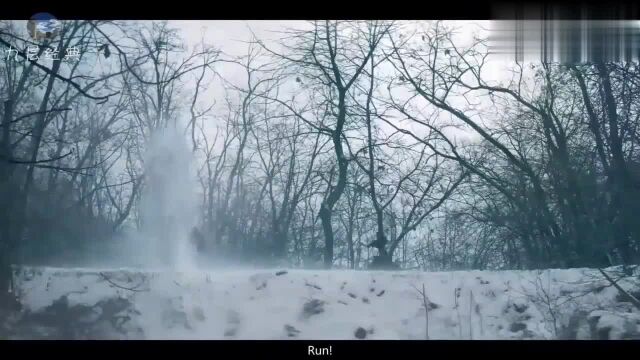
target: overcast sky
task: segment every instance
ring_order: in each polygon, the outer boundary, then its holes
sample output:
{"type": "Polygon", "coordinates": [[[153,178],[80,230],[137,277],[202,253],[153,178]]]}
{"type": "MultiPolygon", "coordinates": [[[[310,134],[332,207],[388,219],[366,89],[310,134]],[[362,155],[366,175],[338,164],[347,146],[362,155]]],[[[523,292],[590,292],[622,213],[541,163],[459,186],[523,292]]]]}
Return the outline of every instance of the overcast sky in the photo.
{"type": "MultiPolygon", "coordinates": [[[[258,20],[245,21],[241,20],[176,20],[169,23],[180,30],[190,48],[199,45],[203,38],[206,43],[215,47],[232,56],[241,56],[247,54],[247,42],[252,38],[252,33],[266,44],[278,40],[279,36],[278,31],[282,31],[288,28],[300,28],[309,26],[309,21],[292,21],[258,20]]],[[[463,47],[466,42],[471,41],[474,35],[479,35],[482,29],[489,29],[493,26],[491,21],[446,21],[448,25],[453,26],[457,29],[455,43],[463,47]]],[[[492,55],[486,66],[486,72],[487,80],[499,81],[508,79],[509,75],[506,69],[514,64],[512,60],[504,56],[492,55]]],[[[216,68],[221,75],[230,80],[243,73],[239,66],[229,66],[221,65],[216,68]]]]}
{"type": "MultiPolygon", "coordinates": [[[[213,46],[230,56],[241,56],[247,54],[247,41],[251,41],[252,33],[266,44],[278,40],[279,36],[278,32],[290,28],[301,28],[310,26],[308,21],[291,21],[257,20],[246,21],[240,20],[176,20],[169,23],[180,30],[190,49],[199,45],[203,38],[205,43],[213,46]]],[[[458,46],[462,46],[472,40],[474,35],[481,35],[481,29],[491,29],[492,23],[488,21],[447,21],[447,25],[457,28],[455,42],[458,46]]],[[[514,64],[508,57],[492,55],[485,68],[486,80],[495,81],[509,80],[510,73],[506,70],[514,64]]],[[[237,65],[225,64],[217,64],[216,71],[224,78],[235,83],[241,81],[244,77],[243,69],[237,65]]],[[[206,91],[207,97],[217,99],[221,99],[225,92],[216,80],[206,91]]],[[[416,21],[417,26],[421,25],[422,21],[416,21]]]]}
{"type": "MultiPolygon", "coordinates": [[[[277,32],[289,28],[300,28],[310,26],[307,21],[252,20],[248,21],[238,20],[172,20],[169,24],[180,29],[189,46],[198,45],[203,37],[207,43],[212,45],[230,55],[236,56],[246,54],[247,48],[246,41],[251,40],[252,32],[261,40],[267,42],[279,39],[277,32]]],[[[458,29],[456,43],[461,44],[470,40],[479,33],[480,28],[489,29],[493,26],[491,21],[469,21],[463,20],[455,21],[451,20],[445,22],[458,29]]],[[[493,56],[490,66],[491,74],[496,76],[500,80],[502,71],[493,71],[512,64],[509,58],[493,56]]]]}

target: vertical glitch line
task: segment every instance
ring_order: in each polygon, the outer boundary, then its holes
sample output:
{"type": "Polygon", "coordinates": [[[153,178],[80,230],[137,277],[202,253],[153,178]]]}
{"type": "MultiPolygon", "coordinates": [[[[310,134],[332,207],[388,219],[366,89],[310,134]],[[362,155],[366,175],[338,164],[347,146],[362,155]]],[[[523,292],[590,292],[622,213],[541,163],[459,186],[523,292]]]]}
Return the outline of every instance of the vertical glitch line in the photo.
{"type": "Polygon", "coordinates": [[[609,51],[608,58],[604,61],[608,62],[612,61],[616,62],[618,61],[617,56],[617,40],[616,42],[617,28],[615,22],[615,20],[611,20],[608,25],[606,33],[607,37],[605,41],[609,46],[609,51]]]}
{"type": "Polygon", "coordinates": [[[626,28],[624,21],[620,21],[619,23],[618,21],[618,37],[617,41],[618,53],[617,59],[618,57],[618,62],[624,62],[625,58],[624,50],[625,48],[624,44],[625,36],[624,36],[626,31],[625,26],[626,28]]]}
{"type": "Polygon", "coordinates": [[[524,51],[525,51],[524,40],[524,22],[521,18],[518,22],[517,28],[518,34],[519,40],[518,38],[519,52],[520,56],[519,57],[519,62],[517,63],[523,63],[524,61],[525,56],[524,51]]]}
{"type": "Polygon", "coordinates": [[[625,29],[624,21],[620,19],[617,23],[617,34],[616,45],[618,49],[617,62],[621,63],[624,62],[624,35],[625,29]]]}
{"type": "Polygon", "coordinates": [[[588,63],[588,38],[587,34],[588,28],[588,21],[586,18],[583,9],[582,13],[582,17],[580,21],[580,40],[581,44],[580,63],[588,63]]]}
{"type": "Polygon", "coordinates": [[[582,51],[581,44],[582,46],[581,37],[581,29],[579,21],[567,21],[567,29],[568,35],[567,37],[571,51],[571,55],[569,61],[570,64],[575,64],[580,62],[581,55],[582,51]]]}
{"type": "Polygon", "coordinates": [[[541,43],[542,53],[542,59],[544,63],[549,63],[549,37],[550,27],[548,9],[548,5],[544,3],[543,7],[541,23],[542,21],[542,39],[541,43]]]}
{"type": "Polygon", "coordinates": [[[636,59],[636,43],[638,40],[636,27],[634,27],[633,21],[626,21],[625,23],[626,33],[626,37],[625,41],[626,51],[625,49],[626,54],[625,58],[628,63],[634,62],[636,59]]]}
{"type": "Polygon", "coordinates": [[[632,56],[633,56],[633,61],[638,62],[640,62],[640,21],[636,22],[634,22],[634,29],[633,36],[634,36],[632,56]]]}
{"type": "Polygon", "coordinates": [[[632,39],[631,43],[632,48],[631,51],[632,61],[635,62],[640,61],[640,47],[638,43],[640,40],[640,21],[632,21],[633,24],[632,29],[632,39]]]}
{"type": "Polygon", "coordinates": [[[522,16],[522,11],[523,11],[521,6],[516,6],[515,27],[515,59],[517,64],[523,63],[523,57],[522,50],[523,52],[522,36],[522,32],[521,28],[523,15],[522,16]]]}
{"type": "Polygon", "coordinates": [[[626,46],[628,38],[628,31],[626,23],[626,21],[621,21],[621,23],[619,45],[621,53],[620,55],[621,61],[626,63],[627,61],[627,46],[626,46]]]}
{"type": "Polygon", "coordinates": [[[631,45],[630,52],[631,62],[635,62],[640,61],[638,41],[640,41],[640,21],[636,20],[638,16],[638,11],[637,4],[633,3],[631,7],[631,17],[628,23],[630,34],[631,39],[630,41],[631,45]]]}
{"type": "Polygon", "coordinates": [[[547,5],[543,3],[542,8],[542,17],[541,15],[542,21],[542,26],[540,26],[542,35],[542,38],[540,42],[540,46],[542,53],[542,60],[545,64],[547,61],[547,25],[548,27],[547,20],[547,5]]]}
{"type": "Polygon", "coordinates": [[[617,33],[617,28],[615,20],[611,20],[607,27],[607,33],[606,31],[607,36],[606,43],[610,45],[609,56],[606,61],[618,62],[617,55],[618,50],[617,45],[618,45],[616,37],[617,33]]]}
{"type": "Polygon", "coordinates": [[[638,60],[638,46],[637,46],[639,38],[638,37],[638,30],[639,30],[634,21],[630,21],[628,24],[629,28],[629,61],[634,62],[638,60]]]}
{"type": "MultiPolygon", "coordinates": [[[[546,50],[545,46],[546,38],[546,24],[543,18],[542,20],[541,18],[540,23],[540,56],[542,61],[546,63],[546,50]]],[[[543,14],[542,18],[544,17],[544,11],[543,9],[543,14]]]]}
{"type": "Polygon", "coordinates": [[[622,27],[620,22],[617,22],[614,24],[615,28],[615,40],[614,38],[615,44],[615,61],[619,63],[621,62],[622,49],[621,42],[622,31],[622,27]]]}
{"type": "Polygon", "coordinates": [[[549,25],[549,35],[547,39],[549,43],[548,52],[548,62],[554,62],[556,59],[556,51],[555,47],[556,45],[557,31],[557,27],[555,23],[555,15],[552,8],[549,13],[549,17],[547,21],[549,25]]]}
{"type": "Polygon", "coordinates": [[[558,27],[556,22],[557,16],[556,15],[557,8],[553,7],[550,10],[550,16],[548,20],[550,27],[550,35],[548,39],[549,41],[549,62],[555,62],[557,59],[557,52],[556,45],[558,38],[558,27]]]}
{"type": "Polygon", "coordinates": [[[584,7],[580,7],[580,16],[578,20],[578,23],[576,27],[579,34],[578,36],[580,44],[580,51],[578,55],[578,63],[582,64],[586,62],[585,57],[586,59],[586,47],[585,24],[585,11],[584,7]]]}
{"type": "Polygon", "coordinates": [[[587,34],[588,44],[587,42],[588,54],[587,61],[590,62],[595,60],[595,56],[594,41],[595,40],[594,29],[595,25],[593,21],[589,20],[588,21],[587,34]]]}

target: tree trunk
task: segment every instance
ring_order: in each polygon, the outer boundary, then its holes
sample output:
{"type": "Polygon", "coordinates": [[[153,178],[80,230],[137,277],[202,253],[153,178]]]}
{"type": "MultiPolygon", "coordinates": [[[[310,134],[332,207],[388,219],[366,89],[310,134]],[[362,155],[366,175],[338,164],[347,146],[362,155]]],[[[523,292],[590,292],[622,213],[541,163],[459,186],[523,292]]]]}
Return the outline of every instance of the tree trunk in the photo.
{"type": "Polygon", "coordinates": [[[328,196],[323,202],[319,212],[319,216],[322,222],[323,231],[325,239],[324,258],[324,267],[331,268],[333,262],[334,246],[334,235],[331,220],[332,222],[333,209],[344,191],[346,182],[348,163],[345,157],[342,142],[342,128],[346,117],[345,100],[345,94],[342,92],[339,97],[339,105],[338,124],[332,135],[333,143],[338,165],[338,179],[335,187],[330,187],[330,191],[328,196]]]}

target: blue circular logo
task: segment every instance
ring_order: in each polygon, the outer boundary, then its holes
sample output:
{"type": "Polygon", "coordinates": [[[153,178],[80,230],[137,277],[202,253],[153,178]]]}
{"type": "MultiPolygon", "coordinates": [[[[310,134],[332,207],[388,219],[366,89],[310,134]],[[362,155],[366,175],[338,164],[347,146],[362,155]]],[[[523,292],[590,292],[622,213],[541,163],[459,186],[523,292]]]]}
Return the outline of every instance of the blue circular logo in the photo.
{"type": "Polygon", "coordinates": [[[27,28],[30,36],[37,41],[50,40],[56,37],[60,30],[61,26],[61,22],[52,15],[48,13],[37,13],[31,17],[27,24],[27,28]]]}

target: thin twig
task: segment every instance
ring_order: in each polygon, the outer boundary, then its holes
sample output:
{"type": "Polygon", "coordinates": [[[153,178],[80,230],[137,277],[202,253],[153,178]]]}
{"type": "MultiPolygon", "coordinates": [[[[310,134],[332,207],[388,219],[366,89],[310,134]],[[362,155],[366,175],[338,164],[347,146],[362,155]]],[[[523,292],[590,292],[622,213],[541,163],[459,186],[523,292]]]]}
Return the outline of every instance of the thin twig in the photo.
{"type": "MultiPolygon", "coordinates": [[[[73,109],[66,107],[68,108],[54,109],[40,111],[29,113],[18,117],[8,122],[10,124],[22,121],[22,120],[35,115],[42,114],[46,114],[54,112],[60,112],[69,111],[73,109]]],[[[4,127],[5,125],[0,123],[0,127],[4,127]]]]}
{"type": "Polygon", "coordinates": [[[133,288],[130,288],[119,285],[115,283],[111,280],[104,274],[101,272],[99,272],[99,275],[105,280],[113,286],[121,289],[130,291],[139,292],[149,291],[149,289],[139,289],[138,287],[142,285],[142,283],[138,284],[139,285],[133,288]]]}
{"type": "Polygon", "coordinates": [[[72,150],[67,153],[63,155],[52,158],[40,160],[31,161],[27,160],[22,160],[10,158],[7,158],[1,155],[0,154],[0,158],[5,160],[10,163],[15,164],[40,164],[50,162],[52,162],[63,159],[73,154],[73,150],[72,150]]]}
{"type": "Polygon", "coordinates": [[[629,299],[636,308],[640,309],[640,301],[628,292],[625,290],[601,268],[597,268],[603,276],[623,295],[629,299]]]}
{"type": "Polygon", "coordinates": [[[473,301],[474,303],[472,290],[470,290],[470,294],[469,313],[469,326],[470,340],[473,340],[472,318],[473,306],[473,301]]]}
{"type": "Polygon", "coordinates": [[[429,305],[430,301],[428,299],[426,292],[424,282],[422,285],[422,290],[419,289],[414,286],[413,286],[416,291],[421,295],[423,303],[423,306],[425,310],[425,322],[426,334],[425,336],[426,340],[429,340],[429,318],[428,320],[429,305]]]}

